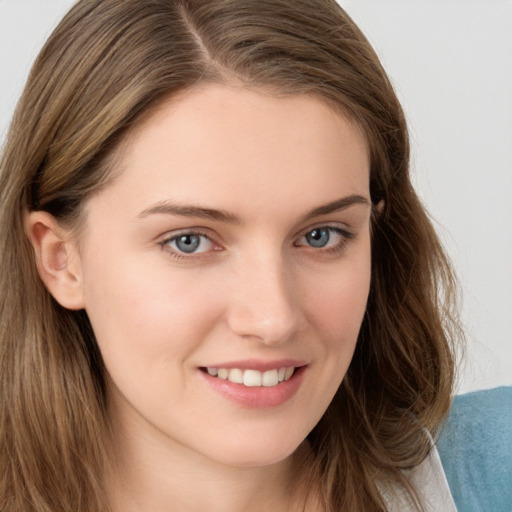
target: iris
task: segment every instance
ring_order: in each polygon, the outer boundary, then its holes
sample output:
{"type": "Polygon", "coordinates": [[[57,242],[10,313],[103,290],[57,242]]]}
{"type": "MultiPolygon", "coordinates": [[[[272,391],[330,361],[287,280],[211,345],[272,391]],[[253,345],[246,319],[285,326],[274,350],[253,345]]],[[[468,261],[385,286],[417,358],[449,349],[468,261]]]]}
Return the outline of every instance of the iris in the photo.
{"type": "Polygon", "coordinates": [[[330,229],[326,228],[316,228],[311,231],[305,235],[305,237],[309,245],[313,247],[322,247],[326,246],[329,241],[330,237],[330,229]]]}
{"type": "Polygon", "coordinates": [[[199,235],[191,234],[184,234],[186,235],[181,235],[175,238],[175,243],[177,248],[181,251],[185,253],[191,253],[195,252],[198,248],[201,242],[201,238],[199,235]]]}

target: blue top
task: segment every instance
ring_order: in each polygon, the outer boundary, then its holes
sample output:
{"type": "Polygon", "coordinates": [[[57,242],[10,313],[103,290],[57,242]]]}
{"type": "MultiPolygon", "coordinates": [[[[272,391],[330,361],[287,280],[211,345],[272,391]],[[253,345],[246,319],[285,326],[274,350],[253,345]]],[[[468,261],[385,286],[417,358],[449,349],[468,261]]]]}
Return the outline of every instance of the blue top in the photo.
{"type": "Polygon", "coordinates": [[[502,387],[494,389],[469,393],[455,397],[452,408],[438,440],[437,446],[453,498],[459,512],[512,512],[512,387],[502,387]]]}

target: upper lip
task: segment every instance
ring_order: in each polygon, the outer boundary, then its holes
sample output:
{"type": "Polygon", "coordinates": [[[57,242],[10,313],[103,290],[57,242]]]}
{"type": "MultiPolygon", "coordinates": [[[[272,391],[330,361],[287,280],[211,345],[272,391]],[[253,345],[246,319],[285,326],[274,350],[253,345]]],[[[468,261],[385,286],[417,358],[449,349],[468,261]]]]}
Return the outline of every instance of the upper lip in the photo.
{"type": "Polygon", "coordinates": [[[289,359],[283,359],[268,361],[254,359],[238,360],[237,361],[221,362],[204,366],[204,368],[212,368],[235,369],[245,370],[250,369],[257,370],[261,372],[282,368],[295,367],[299,367],[307,365],[307,362],[303,360],[293,359],[287,358],[289,359]]]}

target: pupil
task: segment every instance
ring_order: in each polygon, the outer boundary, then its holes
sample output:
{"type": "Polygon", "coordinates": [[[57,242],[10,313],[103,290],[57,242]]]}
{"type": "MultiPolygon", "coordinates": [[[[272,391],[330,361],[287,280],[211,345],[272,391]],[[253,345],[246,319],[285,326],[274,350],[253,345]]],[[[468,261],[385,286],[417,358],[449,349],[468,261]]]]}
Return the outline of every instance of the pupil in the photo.
{"type": "Polygon", "coordinates": [[[184,235],[179,237],[176,241],[176,245],[180,251],[187,253],[193,252],[198,248],[200,241],[198,235],[184,235]]]}
{"type": "Polygon", "coordinates": [[[310,232],[305,236],[309,244],[314,247],[323,247],[328,243],[329,239],[329,230],[324,228],[322,229],[315,229],[310,232]]]}

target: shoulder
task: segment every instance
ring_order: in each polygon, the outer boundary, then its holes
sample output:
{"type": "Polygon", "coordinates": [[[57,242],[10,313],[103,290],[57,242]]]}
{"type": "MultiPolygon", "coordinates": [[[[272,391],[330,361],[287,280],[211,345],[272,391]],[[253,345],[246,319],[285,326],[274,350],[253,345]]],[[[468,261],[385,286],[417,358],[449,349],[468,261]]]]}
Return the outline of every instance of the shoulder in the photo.
{"type": "Polygon", "coordinates": [[[437,443],[441,458],[451,490],[459,510],[466,511],[492,510],[498,512],[512,510],[512,387],[501,387],[489,390],[479,391],[455,397],[451,410],[437,443]]]}

